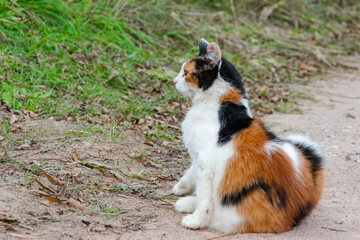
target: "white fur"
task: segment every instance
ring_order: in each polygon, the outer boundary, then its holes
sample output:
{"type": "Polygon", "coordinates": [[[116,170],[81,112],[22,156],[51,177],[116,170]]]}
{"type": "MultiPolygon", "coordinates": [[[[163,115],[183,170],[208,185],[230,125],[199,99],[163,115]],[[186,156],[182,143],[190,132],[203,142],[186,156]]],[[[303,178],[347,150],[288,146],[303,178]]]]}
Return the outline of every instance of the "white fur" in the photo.
{"type": "Polygon", "coordinates": [[[266,151],[267,149],[269,158],[271,158],[272,153],[276,151],[282,150],[289,158],[290,159],[297,176],[300,177],[301,175],[301,162],[299,158],[298,152],[297,152],[295,147],[291,144],[287,142],[283,143],[276,142],[274,141],[270,141],[265,145],[265,149],[266,151]]]}
{"type": "Polygon", "coordinates": [[[302,135],[291,135],[287,137],[286,138],[286,139],[295,144],[295,143],[299,143],[310,148],[319,156],[321,156],[322,155],[320,149],[316,143],[311,140],[306,136],[302,135]]]}
{"type": "Polygon", "coordinates": [[[174,82],[176,88],[181,94],[190,98],[192,98],[198,90],[198,89],[191,84],[186,81],[185,80],[185,76],[184,67],[187,62],[185,62],[182,66],[182,67],[178,75],[175,77],[174,82]]]}
{"type": "Polygon", "coordinates": [[[186,115],[182,124],[183,138],[184,143],[192,159],[192,164],[185,174],[175,186],[173,192],[180,195],[184,194],[185,190],[181,191],[180,186],[187,185],[189,191],[195,186],[196,202],[194,211],[190,211],[194,206],[194,202],[188,198],[180,198],[175,205],[175,210],[183,212],[194,212],[183,218],[182,225],[187,228],[196,229],[208,226],[212,228],[227,232],[234,232],[235,228],[243,219],[237,212],[234,207],[222,206],[221,201],[218,195],[218,189],[224,173],[227,161],[234,153],[233,143],[229,142],[223,146],[218,146],[218,132],[220,128],[218,113],[220,107],[219,98],[231,88],[230,84],[218,77],[210,88],[205,91],[190,84],[187,84],[183,75],[183,66],[182,69],[174,81],[179,92],[192,98],[193,104],[186,115]]]}
{"type": "Polygon", "coordinates": [[[285,144],[280,145],[281,149],[288,155],[291,161],[295,171],[298,177],[299,176],[301,175],[301,164],[298,153],[293,145],[289,143],[285,143],[285,144]]]}
{"type": "Polygon", "coordinates": [[[247,113],[249,116],[249,117],[253,118],[253,116],[250,109],[248,104],[248,100],[246,98],[242,98],[240,102],[247,108],[247,113]]]}
{"type": "Polygon", "coordinates": [[[195,211],[196,207],[196,197],[194,196],[187,196],[179,199],[175,204],[175,210],[179,212],[187,213],[191,213],[195,211]]]}

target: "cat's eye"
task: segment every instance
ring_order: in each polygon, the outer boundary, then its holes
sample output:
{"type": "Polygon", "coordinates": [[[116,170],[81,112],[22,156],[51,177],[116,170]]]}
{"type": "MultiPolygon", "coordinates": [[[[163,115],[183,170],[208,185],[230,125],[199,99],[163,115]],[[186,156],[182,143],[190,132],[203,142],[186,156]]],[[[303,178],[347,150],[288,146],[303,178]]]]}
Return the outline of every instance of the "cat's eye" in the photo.
{"type": "Polygon", "coordinates": [[[185,70],[184,71],[185,76],[189,73],[187,72],[189,71],[185,70]]]}

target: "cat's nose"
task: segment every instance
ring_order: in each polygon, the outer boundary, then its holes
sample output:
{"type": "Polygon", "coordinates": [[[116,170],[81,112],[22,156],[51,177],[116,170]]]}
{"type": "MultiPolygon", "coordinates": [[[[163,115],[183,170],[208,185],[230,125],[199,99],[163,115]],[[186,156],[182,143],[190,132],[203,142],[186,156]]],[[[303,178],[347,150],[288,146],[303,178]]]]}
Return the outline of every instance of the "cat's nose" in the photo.
{"type": "Polygon", "coordinates": [[[177,78],[175,78],[173,82],[174,84],[175,86],[177,82],[177,78]]]}

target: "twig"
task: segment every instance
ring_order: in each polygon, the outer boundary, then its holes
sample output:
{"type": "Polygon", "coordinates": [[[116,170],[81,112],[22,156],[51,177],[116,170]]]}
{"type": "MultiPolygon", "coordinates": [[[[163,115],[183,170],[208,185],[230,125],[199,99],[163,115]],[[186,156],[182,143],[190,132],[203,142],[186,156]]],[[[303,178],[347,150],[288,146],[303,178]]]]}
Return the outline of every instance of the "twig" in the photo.
{"type": "Polygon", "coordinates": [[[19,159],[22,161],[39,161],[44,160],[48,161],[50,160],[63,161],[67,162],[68,161],[64,158],[48,157],[41,157],[39,158],[33,158],[19,159]]]}
{"type": "Polygon", "coordinates": [[[325,229],[338,232],[348,232],[346,231],[332,228],[323,227],[321,228],[325,229]]]}
{"type": "Polygon", "coordinates": [[[356,97],[348,96],[338,95],[338,97],[352,99],[360,99],[360,97],[356,97]]]}
{"type": "Polygon", "coordinates": [[[219,239],[220,238],[227,237],[235,235],[234,233],[229,233],[231,234],[225,234],[211,238],[206,239],[208,240],[219,239]]]}

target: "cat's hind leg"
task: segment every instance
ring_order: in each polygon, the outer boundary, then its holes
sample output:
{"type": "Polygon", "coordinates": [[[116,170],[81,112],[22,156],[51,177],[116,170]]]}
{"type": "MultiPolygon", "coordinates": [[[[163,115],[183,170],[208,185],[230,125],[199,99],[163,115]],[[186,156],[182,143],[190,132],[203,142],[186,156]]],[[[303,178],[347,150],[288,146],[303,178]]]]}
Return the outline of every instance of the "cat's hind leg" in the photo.
{"type": "Polygon", "coordinates": [[[175,210],[179,212],[186,213],[191,213],[195,211],[196,207],[196,196],[185,196],[187,197],[183,197],[178,200],[177,201],[175,204],[175,210]]]}

